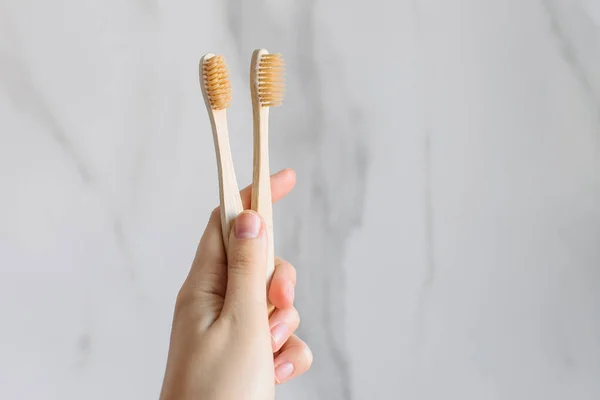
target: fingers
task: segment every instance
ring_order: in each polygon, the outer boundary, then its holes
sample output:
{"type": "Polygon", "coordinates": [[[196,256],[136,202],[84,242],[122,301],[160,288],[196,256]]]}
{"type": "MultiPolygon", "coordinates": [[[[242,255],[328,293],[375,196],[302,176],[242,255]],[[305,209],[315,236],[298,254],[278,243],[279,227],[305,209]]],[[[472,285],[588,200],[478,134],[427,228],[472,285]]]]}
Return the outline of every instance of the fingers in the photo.
{"type": "Polygon", "coordinates": [[[286,309],[293,306],[295,286],[296,284],[296,271],[294,267],[286,261],[276,257],[275,264],[275,268],[271,282],[269,287],[268,296],[269,301],[278,309],[286,309]]]}
{"type": "MultiPolygon", "coordinates": [[[[226,287],[226,269],[227,261],[222,238],[219,208],[215,208],[211,214],[205,230],[197,250],[195,258],[186,283],[186,291],[201,295],[206,292],[224,297],[226,287]]],[[[284,197],[291,191],[295,184],[296,178],[295,172],[289,168],[271,175],[271,185],[272,201],[276,202],[284,197]]],[[[240,192],[245,208],[250,208],[251,186],[247,186],[240,192]]]]}
{"type": "Polygon", "coordinates": [[[179,292],[177,300],[177,308],[186,307],[191,304],[195,310],[194,314],[200,316],[203,322],[202,326],[207,329],[218,316],[221,310],[227,282],[227,266],[224,257],[220,258],[213,255],[217,251],[223,252],[223,241],[221,236],[219,211],[217,210],[212,213],[199,245],[189,273],[179,292]]]}
{"type": "MultiPolygon", "coordinates": [[[[293,188],[296,182],[296,175],[294,170],[287,168],[272,175],[270,180],[271,188],[272,203],[275,203],[287,195],[293,188]]],[[[244,209],[250,208],[251,194],[252,189],[250,185],[242,189],[240,193],[244,209]]]]}
{"type": "Polygon", "coordinates": [[[311,366],[313,358],[312,353],[308,345],[296,336],[294,334],[282,347],[279,353],[274,360],[275,370],[275,380],[277,384],[281,384],[306,372],[311,366]]]}
{"type": "Polygon", "coordinates": [[[267,244],[265,227],[262,219],[255,211],[244,211],[235,220],[231,232],[228,251],[227,285],[223,309],[221,315],[239,320],[246,320],[250,318],[257,318],[257,315],[264,314],[266,323],[267,305],[265,293],[266,275],[267,244]]]}
{"type": "MultiPolygon", "coordinates": [[[[211,276],[220,272],[225,273],[226,259],[221,229],[220,214],[219,209],[215,209],[211,214],[208,222],[199,244],[191,270],[195,269],[204,274],[198,278],[205,281],[211,276]]],[[[224,286],[220,289],[224,292],[224,286]]]]}
{"type": "MultiPolygon", "coordinates": [[[[221,226],[219,208],[216,208],[211,215],[202,239],[207,244],[198,249],[201,251],[203,259],[209,261],[224,264],[226,261],[224,249],[221,236],[221,226]]],[[[296,180],[295,172],[291,169],[285,169],[276,173],[271,176],[271,186],[272,202],[274,203],[280,200],[288,194],[294,187],[296,180]]],[[[240,192],[243,203],[244,209],[250,208],[251,188],[251,184],[240,192]]]]}
{"type": "Polygon", "coordinates": [[[281,309],[277,309],[270,318],[269,324],[270,330],[273,353],[279,351],[284,343],[286,342],[299,326],[300,320],[299,315],[296,309],[292,307],[293,308],[281,309]]]}

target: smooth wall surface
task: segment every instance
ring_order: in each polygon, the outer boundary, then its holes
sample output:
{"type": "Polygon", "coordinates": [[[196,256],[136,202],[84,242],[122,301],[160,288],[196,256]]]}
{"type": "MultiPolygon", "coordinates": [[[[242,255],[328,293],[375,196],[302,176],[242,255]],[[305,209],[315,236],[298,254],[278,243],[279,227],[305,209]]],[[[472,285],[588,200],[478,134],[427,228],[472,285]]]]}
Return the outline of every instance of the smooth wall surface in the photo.
{"type": "Polygon", "coordinates": [[[311,345],[316,359],[310,373],[278,389],[278,399],[469,399],[599,399],[600,395],[600,5],[596,0],[485,0],[343,1],[339,0],[167,1],[39,1],[1,0],[0,13],[0,399],[157,399],[163,376],[175,295],[187,272],[208,215],[219,199],[212,139],[198,83],[197,63],[204,52],[223,53],[228,59],[235,97],[229,112],[233,151],[240,186],[251,182],[251,112],[247,77],[252,49],[262,47],[284,54],[288,67],[285,106],[272,111],[271,168],[293,167],[299,176],[296,190],[275,208],[276,252],[298,268],[297,304],[302,318],[299,334],[311,345]]]}

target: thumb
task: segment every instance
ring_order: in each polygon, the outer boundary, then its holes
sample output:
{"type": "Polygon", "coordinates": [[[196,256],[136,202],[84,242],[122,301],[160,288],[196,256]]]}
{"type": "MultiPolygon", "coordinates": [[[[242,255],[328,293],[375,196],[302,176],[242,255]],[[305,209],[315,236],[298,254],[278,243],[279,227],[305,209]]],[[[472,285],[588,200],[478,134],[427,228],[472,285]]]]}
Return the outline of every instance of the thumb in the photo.
{"type": "Polygon", "coordinates": [[[230,234],[227,259],[228,257],[227,287],[222,314],[236,318],[254,317],[260,313],[267,315],[266,275],[267,245],[266,230],[262,219],[255,211],[243,211],[235,220],[230,234]]]}

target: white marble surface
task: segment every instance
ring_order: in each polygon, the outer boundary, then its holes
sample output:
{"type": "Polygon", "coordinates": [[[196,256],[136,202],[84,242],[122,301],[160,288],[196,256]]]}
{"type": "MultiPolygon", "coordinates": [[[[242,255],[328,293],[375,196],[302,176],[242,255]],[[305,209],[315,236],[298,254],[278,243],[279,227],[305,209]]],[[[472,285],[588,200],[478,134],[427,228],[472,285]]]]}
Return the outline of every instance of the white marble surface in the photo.
{"type": "Polygon", "coordinates": [[[1,0],[0,15],[0,399],[157,399],[164,369],[174,297],[186,273],[208,213],[217,202],[214,154],[197,78],[197,59],[207,51],[227,55],[232,73],[235,100],[229,116],[239,184],[249,183],[251,162],[250,104],[246,81],[250,51],[259,46],[284,53],[288,66],[288,89],[285,106],[273,112],[272,167],[294,167],[298,174],[297,190],[276,208],[277,251],[298,267],[297,303],[303,318],[300,333],[313,348],[316,360],[309,374],[279,389],[279,399],[510,399],[600,399],[600,4],[595,0],[431,0],[179,1],[141,0],[79,1],[1,0]]]}

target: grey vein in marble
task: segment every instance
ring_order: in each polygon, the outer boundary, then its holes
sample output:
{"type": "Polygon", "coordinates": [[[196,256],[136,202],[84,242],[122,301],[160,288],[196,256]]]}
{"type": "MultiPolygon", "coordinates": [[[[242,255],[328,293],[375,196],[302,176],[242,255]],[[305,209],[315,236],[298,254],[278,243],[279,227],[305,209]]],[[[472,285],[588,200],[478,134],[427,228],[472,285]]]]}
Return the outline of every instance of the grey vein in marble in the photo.
{"type": "Polygon", "coordinates": [[[91,173],[82,156],[79,154],[47,102],[36,88],[26,62],[20,53],[18,37],[10,29],[10,21],[4,17],[0,25],[3,29],[4,43],[11,47],[5,51],[0,52],[0,83],[8,94],[17,108],[29,114],[47,129],[53,140],[61,150],[73,164],[83,183],[88,184],[92,182],[93,178],[91,173]]]}
{"type": "MultiPolygon", "coordinates": [[[[552,33],[557,39],[562,57],[571,68],[573,74],[591,101],[596,112],[596,117],[600,122],[600,72],[596,66],[600,58],[600,39],[597,27],[591,16],[582,9],[582,4],[574,2],[564,3],[553,0],[542,0],[542,5],[548,16],[552,33]],[[574,13],[576,18],[570,16],[574,13]],[[594,57],[597,59],[589,59],[594,57]]],[[[598,143],[600,146],[600,127],[599,129],[598,143]]]]}

